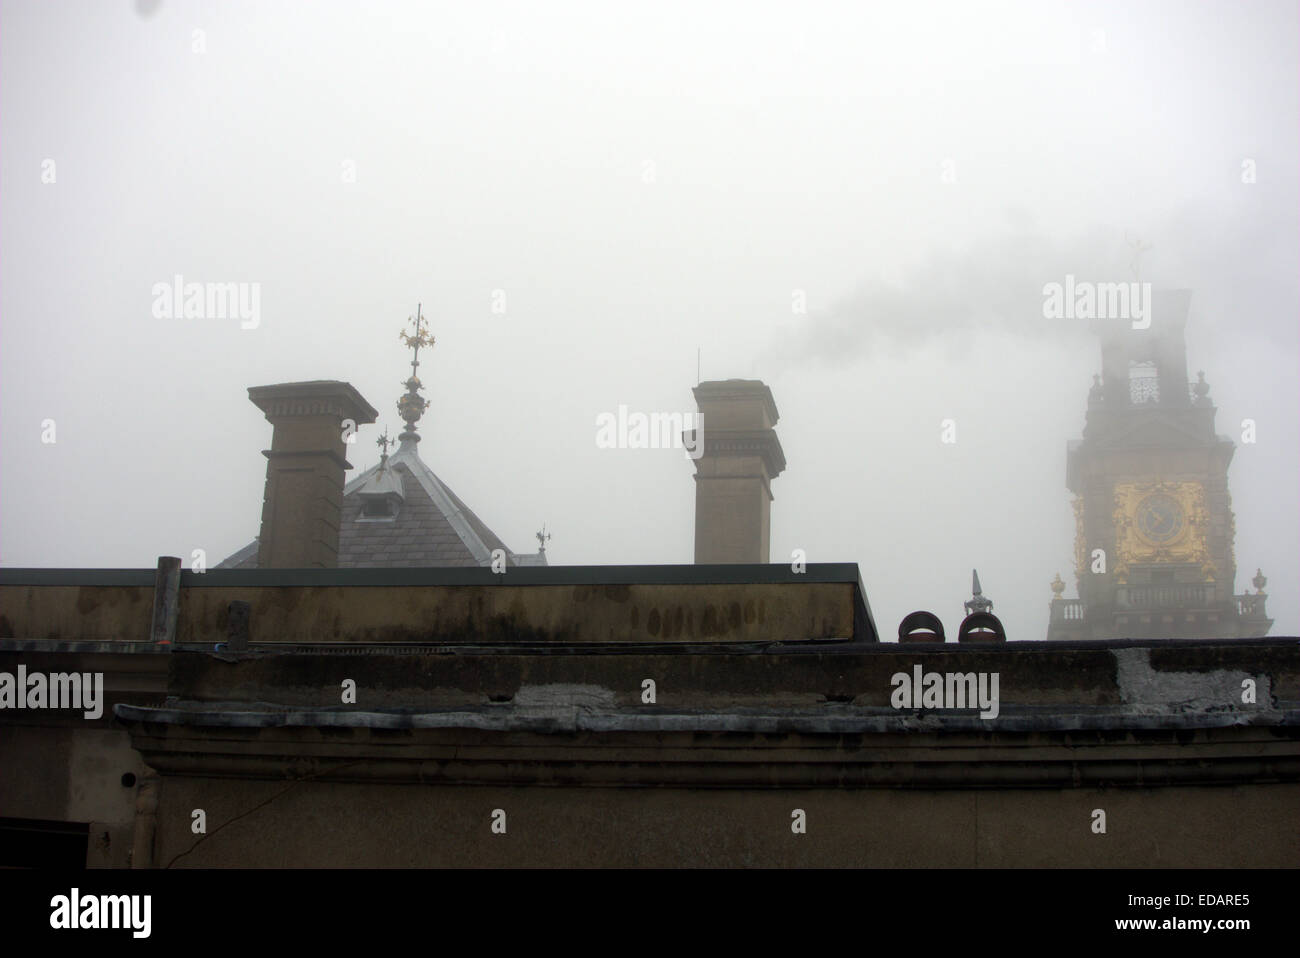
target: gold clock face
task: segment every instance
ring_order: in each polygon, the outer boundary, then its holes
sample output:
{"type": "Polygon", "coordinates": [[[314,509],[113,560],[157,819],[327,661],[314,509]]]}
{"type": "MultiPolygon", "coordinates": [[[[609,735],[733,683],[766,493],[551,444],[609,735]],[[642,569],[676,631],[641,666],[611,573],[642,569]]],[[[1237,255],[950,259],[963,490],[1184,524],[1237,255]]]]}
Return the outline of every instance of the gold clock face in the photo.
{"type": "Polygon", "coordinates": [[[1157,480],[1117,483],[1114,487],[1114,509],[1113,516],[1117,557],[1111,571],[1118,583],[1127,583],[1130,568],[1136,564],[1196,563],[1207,581],[1213,581],[1218,572],[1210,557],[1207,534],[1209,519],[1204,485],[1197,481],[1169,481],[1157,480]]]}
{"type": "Polygon", "coordinates": [[[1170,496],[1162,493],[1156,493],[1147,496],[1139,503],[1136,512],[1135,523],[1138,534],[1149,543],[1156,545],[1168,544],[1179,538],[1186,528],[1187,524],[1186,514],[1179,502],[1170,496]]]}

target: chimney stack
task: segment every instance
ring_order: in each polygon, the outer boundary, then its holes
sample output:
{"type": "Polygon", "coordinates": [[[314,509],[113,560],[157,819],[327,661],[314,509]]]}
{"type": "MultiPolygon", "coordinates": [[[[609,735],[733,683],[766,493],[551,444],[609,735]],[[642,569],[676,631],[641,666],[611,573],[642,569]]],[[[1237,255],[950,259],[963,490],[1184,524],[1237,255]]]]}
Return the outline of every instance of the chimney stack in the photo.
{"type": "Polygon", "coordinates": [[[345,470],[353,468],[346,460],[345,421],[351,420],[351,429],[376,421],[377,413],[350,384],[339,381],[312,381],[252,387],[248,390],[250,400],[261,409],[274,428],[270,450],[263,450],[268,459],[257,568],[337,568],[340,520],[345,470]]]}
{"type": "Polygon", "coordinates": [[[779,416],[770,388],[760,380],[732,380],[703,382],[693,389],[701,417],[702,453],[695,461],[696,478],[695,564],[769,563],[771,481],[785,469],[785,458],[774,428],[779,416]]]}

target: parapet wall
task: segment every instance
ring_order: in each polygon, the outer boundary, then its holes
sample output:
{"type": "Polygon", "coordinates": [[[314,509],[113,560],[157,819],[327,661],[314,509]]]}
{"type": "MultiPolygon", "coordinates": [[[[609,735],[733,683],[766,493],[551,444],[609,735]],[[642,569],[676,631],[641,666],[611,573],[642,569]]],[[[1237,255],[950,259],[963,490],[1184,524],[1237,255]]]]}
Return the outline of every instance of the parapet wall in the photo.
{"type": "MultiPolygon", "coordinates": [[[[250,642],[294,645],[345,643],[436,646],[455,645],[718,644],[823,641],[876,641],[876,635],[855,565],[809,565],[806,572],[795,573],[785,566],[721,566],[593,567],[511,569],[498,575],[489,569],[269,570],[181,572],[174,643],[211,647],[228,639],[230,602],[247,602],[250,607],[250,642]]],[[[154,597],[154,570],[40,570],[0,569],[0,639],[88,642],[149,640],[154,597]]]]}

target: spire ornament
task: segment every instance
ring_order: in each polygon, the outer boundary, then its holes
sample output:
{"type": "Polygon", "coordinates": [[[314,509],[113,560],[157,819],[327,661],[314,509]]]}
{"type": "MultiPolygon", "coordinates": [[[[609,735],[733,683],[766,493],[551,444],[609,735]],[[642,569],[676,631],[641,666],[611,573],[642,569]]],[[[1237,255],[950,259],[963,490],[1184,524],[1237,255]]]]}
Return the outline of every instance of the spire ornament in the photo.
{"type": "Polygon", "coordinates": [[[1198,371],[1198,381],[1191,386],[1194,405],[1201,406],[1206,406],[1210,405],[1208,394],[1210,390],[1210,386],[1206,380],[1204,371],[1198,371]]]}
{"type": "Polygon", "coordinates": [[[979,612],[984,613],[992,612],[993,602],[983,596],[977,572],[972,570],[972,589],[973,595],[971,599],[963,603],[965,611],[969,615],[979,612]]]}
{"type": "Polygon", "coordinates": [[[1090,408],[1100,405],[1104,402],[1104,388],[1100,374],[1094,374],[1092,386],[1090,388],[1088,396],[1088,404],[1090,408]]]}
{"type": "Polygon", "coordinates": [[[1140,237],[1135,237],[1131,242],[1128,238],[1128,232],[1125,230],[1125,242],[1133,251],[1130,267],[1135,282],[1140,282],[1140,262],[1143,254],[1153,248],[1152,244],[1144,243],[1140,237]]]}
{"type": "Polygon", "coordinates": [[[418,376],[418,353],[422,346],[432,347],[435,341],[434,336],[430,335],[422,317],[422,304],[417,304],[417,316],[408,318],[408,323],[414,327],[414,336],[403,331],[398,336],[413,352],[410,378],[403,383],[407,391],[397,402],[398,413],[406,423],[406,427],[398,438],[403,444],[410,442],[414,443],[420,440],[415,423],[419,421],[430,402],[419,395],[422,385],[418,376]]]}

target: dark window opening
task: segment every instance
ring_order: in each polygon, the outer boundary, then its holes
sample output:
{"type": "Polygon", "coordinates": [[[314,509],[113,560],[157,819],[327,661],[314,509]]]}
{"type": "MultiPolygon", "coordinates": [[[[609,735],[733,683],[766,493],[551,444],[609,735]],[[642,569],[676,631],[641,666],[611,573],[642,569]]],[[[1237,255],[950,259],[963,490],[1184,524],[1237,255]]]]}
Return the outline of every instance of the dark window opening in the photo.
{"type": "Polygon", "coordinates": [[[364,517],[371,518],[385,518],[393,516],[392,503],[387,499],[376,499],[364,501],[362,513],[364,517]]]}
{"type": "Polygon", "coordinates": [[[85,868],[88,849],[89,823],[0,818],[0,867],[79,869],[85,868]]]}

